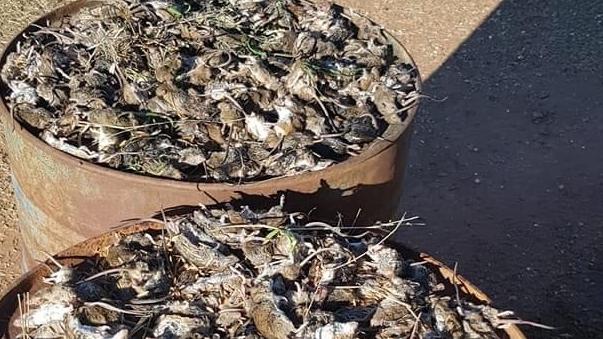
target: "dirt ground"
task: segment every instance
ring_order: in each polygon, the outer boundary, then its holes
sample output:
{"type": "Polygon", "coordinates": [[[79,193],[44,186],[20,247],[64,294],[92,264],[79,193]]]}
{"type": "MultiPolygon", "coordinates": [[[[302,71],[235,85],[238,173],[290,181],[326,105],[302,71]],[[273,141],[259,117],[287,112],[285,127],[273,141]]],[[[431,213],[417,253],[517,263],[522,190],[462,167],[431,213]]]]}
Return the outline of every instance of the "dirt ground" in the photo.
{"type": "MultiPolygon", "coordinates": [[[[602,114],[603,72],[599,59],[603,52],[603,1],[583,0],[578,7],[570,1],[504,0],[381,0],[377,1],[339,0],[341,4],[354,8],[380,22],[405,44],[416,60],[425,81],[425,93],[434,99],[425,100],[416,124],[404,199],[405,209],[424,218],[428,226],[406,230],[400,235],[408,245],[431,254],[451,264],[458,262],[461,273],[488,293],[499,307],[513,309],[522,317],[558,327],[559,331],[526,330],[531,338],[603,338],[603,263],[601,259],[603,232],[603,118],[602,114]]],[[[16,218],[6,157],[3,153],[0,168],[0,288],[5,288],[15,276],[18,268],[16,218]]],[[[3,42],[31,18],[62,1],[7,0],[0,3],[0,38],[3,42]]]]}

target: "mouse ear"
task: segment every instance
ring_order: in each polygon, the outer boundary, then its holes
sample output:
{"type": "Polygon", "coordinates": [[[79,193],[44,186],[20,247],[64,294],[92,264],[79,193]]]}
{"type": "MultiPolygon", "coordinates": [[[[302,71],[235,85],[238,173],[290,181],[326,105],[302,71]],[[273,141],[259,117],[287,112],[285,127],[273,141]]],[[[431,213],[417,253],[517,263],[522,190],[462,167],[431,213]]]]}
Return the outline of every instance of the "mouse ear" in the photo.
{"type": "Polygon", "coordinates": [[[169,220],[165,222],[165,227],[169,234],[175,235],[180,234],[179,222],[173,220],[169,220]]]}

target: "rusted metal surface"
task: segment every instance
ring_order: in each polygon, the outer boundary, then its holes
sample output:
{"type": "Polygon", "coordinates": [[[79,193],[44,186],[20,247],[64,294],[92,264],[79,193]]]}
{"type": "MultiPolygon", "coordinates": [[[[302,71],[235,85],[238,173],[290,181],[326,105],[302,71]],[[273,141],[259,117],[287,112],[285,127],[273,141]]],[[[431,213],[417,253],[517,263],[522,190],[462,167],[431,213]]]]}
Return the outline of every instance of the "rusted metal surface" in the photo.
{"type": "MultiPolygon", "coordinates": [[[[400,200],[413,119],[417,108],[411,109],[403,124],[389,127],[382,140],[376,141],[362,154],[321,171],[239,185],[189,183],[126,173],[89,163],[52,148],[32,134],[10,116],[5,101],[1,101],[0,112],[16,191],[25,268],[33,264],[35,259],[44,258],[41,252],[56,253],[85,239],[101,234],[107,230],[106,225],[113,225],[128,220],[156,215],[163,209],[244,199],[255,200],[262,198],[275,200],[284,193],[286,199],[286,207],[298,211],[310,211],[324,218],[336,219],[339,212],[351,220],[360,211],[357,222],[364,223],[395,218],[400,200]]],[[[54,11],[40,20],[55,19],[73,12],[94,1],[79,1],[54,11]]],[[[391,35],[395,53],[407,63],[414,64],[407,51],[391,35]]],[[[0,61],[3,65],[7,54],[14,50],[20,33],[7,46],[0,61]]]]}
{"type": "MultiPolygon", "coordinates": [[[[45,265],[38,265],[20,278],[0,300],[0,334],[6,339],[12,339],[22,332],[18,329],[12,326],[12,322],[18,315],[18,308],[17,295],[27,292],[33,293],[46,285],[41,280],[50,273],[45,265]]],[[[124,235],[151,230],[160,230],[163,225],[158,223],[144,222],[121,228],[78,244],[64,251],[56,256],[59,262],[66,266],[74,266],[82,262],[85,258],[94,256],[100,253],[105,253],[108,248],[117,244],[124,235]]],[[[453,290],[453,282],[454,272],[439,261],[424,253],[419,254],[407,249],[401,250],[407,258],[419,261],[425,261],[428,268],[433,271],[449,290],[453,290]]],[[[469,300],[486,303],[491,302],[487,295],[457,273],[455,281],[459,287],[460,296],[469,300]]],[[[512,326],[503,331],[507,339],[525,339],[524,335],[518,327],[512,326]]],[[[46,265],[53,265],[50,261],[46,265]]],[[[396,248],[402,248],[399,244],[396,248]]]]}

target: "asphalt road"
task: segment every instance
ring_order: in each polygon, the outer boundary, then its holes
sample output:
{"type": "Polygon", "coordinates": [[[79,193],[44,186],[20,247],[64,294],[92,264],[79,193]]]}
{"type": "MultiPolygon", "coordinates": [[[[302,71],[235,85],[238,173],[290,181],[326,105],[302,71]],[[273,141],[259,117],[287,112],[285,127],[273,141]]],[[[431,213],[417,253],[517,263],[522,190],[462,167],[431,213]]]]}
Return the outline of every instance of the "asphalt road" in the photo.
{"type": "Polygon", "coordinates": [[[559,327],[559,331],[527,330],[531,337],[544,338],[558,337],[591,338],[603,337],[603,131],[603,1],[563,1],[505,0],[479,27],[426,81],[425,93],[436,98],[448,98],[442,102],[426,100],[417,121],[404,201],[407,210],[425,217],[428,227],[406,230],[402,235],[405,242],[451,263],[458,262],[460,272],[487,292],[499,307],[514,309],[522,317],[559,327]]]}

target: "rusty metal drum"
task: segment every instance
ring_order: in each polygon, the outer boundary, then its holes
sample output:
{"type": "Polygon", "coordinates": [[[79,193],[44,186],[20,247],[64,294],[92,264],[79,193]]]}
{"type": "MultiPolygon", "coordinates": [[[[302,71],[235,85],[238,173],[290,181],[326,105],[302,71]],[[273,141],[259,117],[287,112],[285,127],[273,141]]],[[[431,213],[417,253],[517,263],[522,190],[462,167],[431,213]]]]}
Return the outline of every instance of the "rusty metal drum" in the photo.
{"type": "MultiPolygon", "coordinates": [[[[34,135],[12,117],[6,103],[1,101],[0,112],[12,173],[12,180],[17,202],[23,251],[23,267],[30,267],[37,260],[44,258],[43,252],[56,253],[77,243],[108,231],[106,225],[113,225],[136,218],[146,218],[174,208],[242,199],[258,204],[258,200],[285,197],[286,207],[298,211],[312,211],[322,218],[334,219],[341,215],[355,219],[358,224],[395,218],[399,207],[413,120],[417,110],[416,106],[411,109],[402,124],[390,126],[381,139],[374,142],[361,154],[320,171],[238,185],[193,183],[126,173],[84,161],[53,148],[34,135]]],[[[79,1],[56,10],[37,21],[52,20],[74,12],[95,1],[79,1]]],[[[414,66],[414,62],[400,43],[390,36],[394,51],[401,60],[414,66]]],[[[22,31],[7,46],[2,55],[2,65],[8,53],[15,49],[22,31]]]]}
{"type": "MultiPolygon", "coordinates": [[[[13,326],[13,320],[19,316],[18,296],[28,292],[32,293],[46,286],[42,279],[49,274],[47,266],[38,265],[22,276],[0,299],[0,337],[7,339],[16,338],[21,332],[19,328],[13,326]]],[[[160,223],[145,222],[123,227],[78,244],[57,255],[56,259],[64,266],[70,267],[80,264],[87,258],[92,257],[100,253],[105,253],[108,248],[118,243],[123,236],[131,234],[153,230],[159,230],[164,226],[160,223]]],[[[443,283],[450,294],[454,294],[454,283],[459,289],[459,295],[463,298],[481,304],[487,304],[492,303],[487,295],[472,284],[436,259],[424,253],[420,254],[404,248],[401,244],[392,244],[401,251],[406,258],[422,262],[428,268],[435,273],[439,281],[443,283]]],[[[501,338],[512,339],[526,339],[523,333],[516,325],[512,325],[500,332],[501,338]]],[[[46,265],[53,265],[50,261],[46,265]]]]}

